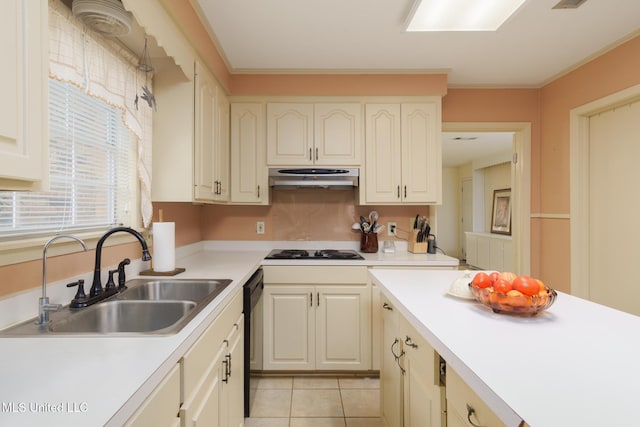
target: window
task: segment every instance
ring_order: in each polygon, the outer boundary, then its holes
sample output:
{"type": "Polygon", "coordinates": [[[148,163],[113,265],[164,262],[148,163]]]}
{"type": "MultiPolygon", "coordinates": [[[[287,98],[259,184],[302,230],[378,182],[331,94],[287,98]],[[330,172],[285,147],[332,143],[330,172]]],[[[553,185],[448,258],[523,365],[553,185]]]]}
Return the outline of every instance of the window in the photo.
{"type": "Polygon", "coordinates": [[[51,79],[49,85],[50,191],[41,193],[0,192],[0,234],[4,237],[13,237],[21,235],[83,230],[102,229],[128,222],[129,210],[135,205],[136,190],[133,186],[131,177],[135,168],[132,151],[136,144],[135,136],[123,123],[121,110],[85,93],[74,85],[51,79]]]}

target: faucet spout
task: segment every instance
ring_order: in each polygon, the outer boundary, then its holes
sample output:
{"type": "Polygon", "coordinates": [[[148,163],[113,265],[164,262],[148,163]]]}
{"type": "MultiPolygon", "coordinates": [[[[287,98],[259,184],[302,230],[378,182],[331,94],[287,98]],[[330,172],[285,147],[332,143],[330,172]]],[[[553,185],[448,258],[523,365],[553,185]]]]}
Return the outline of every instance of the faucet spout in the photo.
{"type": "Polygon", "coordinates": [[[68,238],[77,241],[82,246],[84,251],[87,251],[87,247],[83,241],[77,237],[72,235],[58,235],[48,240],[44,246],[43,251],[42,278],[42,295],[39,301],[39,316],[37,324],[43,325],[49,322],[49,313],[52,311],[58,311],[62,307],[61,304],[51,304],[46,294],[46,269],[47,253],[49,245],[55,241],[62,238],[68,238]]]}
{"type": "Polygon", "coordinates": [[[102,294],[103,290],[101,282],[101,253],[104,242],[109,236],[117,232],[126,232],[133,235],[139,242],[142,248],[142,260],[147,261],[151,259],[147,244],[142,235],[135,230],[128,227],[116,227],[109,230],[101,237],[96,246],[95,253],[95,257],[94,274],[91,288],[89,294],[90,298],[95,297],[102,294]]]}

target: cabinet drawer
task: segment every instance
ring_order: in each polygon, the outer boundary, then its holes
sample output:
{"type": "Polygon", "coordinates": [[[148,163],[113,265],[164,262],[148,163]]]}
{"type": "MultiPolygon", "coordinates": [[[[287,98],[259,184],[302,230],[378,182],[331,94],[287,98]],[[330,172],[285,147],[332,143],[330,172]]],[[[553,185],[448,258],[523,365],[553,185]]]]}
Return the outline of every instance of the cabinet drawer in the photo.
{"type": "Polygon", "coordinates": [[[182,380],[182,388],[181,393],[182,401],[188,400],[191,396],[197,384],[201,381],[202,373],[206,371],[211,361],[216,355],[223,341],[242,312],[242,290],[240,290],[218,317],[206,330],[197,341],[185,355],[181,361],[182,380]]]}
{"type": "Polygon", "coordinates": [[[464,381],[454,370],[447,366],[446,385],[447,413],[447,423],[448,427],[472,427],[468,420],[470,409],[474,412],[470,417],[474,424],[489,427],[507,427],[484,402],[464,381]]]}
{"type": "Polygon", "coordinates": [[[178,412],[180,408],[180,372],[179,365],[176,365],[163,380],[131,418],[127,422],[124,426],[131,427],[138,426],[142,427],[149,426],[163,426],[172,427],[178,424],[178,412]]]}
{"type": "Polygon", "coordinates": [[[368,271],[366,266],[333,266],[263,266],[265,284],[325,284],[363,284],[368,282],[368,271]]]}

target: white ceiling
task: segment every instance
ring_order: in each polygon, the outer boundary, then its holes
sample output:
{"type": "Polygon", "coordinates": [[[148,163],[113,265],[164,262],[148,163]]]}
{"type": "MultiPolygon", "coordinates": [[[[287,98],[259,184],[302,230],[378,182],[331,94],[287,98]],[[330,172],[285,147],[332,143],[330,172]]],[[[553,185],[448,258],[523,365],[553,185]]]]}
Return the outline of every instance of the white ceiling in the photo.
{"type": "Polygon", "coordinates": [[[640,0],[588,0],[578,9],[551,9],[560,0],[529,0],[496,32],[439,32],[408,33],[404,31],[405,20],[415,0],[232,0],[191,0],[208,22],[218,45],[232,72],[424,72],[447,71],[450,86],[538,87],[561,74],[629,38],[640,33],[640,0]]]}

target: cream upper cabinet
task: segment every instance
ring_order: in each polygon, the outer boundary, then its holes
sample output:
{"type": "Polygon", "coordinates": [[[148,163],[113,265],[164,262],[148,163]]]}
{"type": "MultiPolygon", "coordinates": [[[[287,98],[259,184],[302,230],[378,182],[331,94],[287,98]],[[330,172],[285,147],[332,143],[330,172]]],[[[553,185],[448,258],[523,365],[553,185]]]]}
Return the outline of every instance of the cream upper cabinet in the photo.
{"type": "Polygon", "coordinates": [[[0,72],[0,92],[2,96],[0,103],[0,190],[42,190],[47,188],[49,171],[48,140],[48,30],[48,14],[47,1],[8,0],[3,2],[3,12],[0,18],[0,47],[4,60],[0,72]]]}
{"type": "Polygon", "coordinates": [[[361,162],[361,103],[267,103],[267,161],[268,165],[295,166],[315,165],[334,166],[359,166],[361,162]]]}
{"type": "Polygon", "coordinates": [[[229,102],[217,85],[214,78],[207,69],[196,62],[195,88],[194,145],[195,149],[194,164],[194,200],[199,201],[229,201],[229,102]]]}
{"type": "Polygon", "coordinates": [[[431,102],[388,104],[365,104],[365,160],[366,170],[364,183],[361,187],[360,199],[362,204],[439,204],[442,198],[441,127],[440,98],[431,102]]]}
{"type": "Polygon", "coordinates": [[[269,204],[269,197],[268,178],[265,153],[265,138],[264,107],[263,103],[232,103],[231,108],[231,202],[245,204],[269,204]]]}
{"type": "Polygon", "coordinates": [[[194,81],[184,81],[184,77],[175,70],[167,70],[154,75],[154,90],[159,103],[162,107],[153,115],[153,171],[152,200],[166,202],[185,202],[224,203],[228,201],[230,196],[229,173],[229,101],[207,68],[196,62],[194,70],[194,81]]]}

